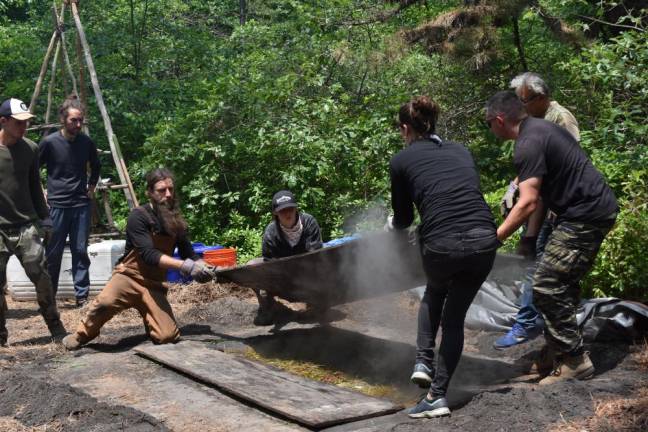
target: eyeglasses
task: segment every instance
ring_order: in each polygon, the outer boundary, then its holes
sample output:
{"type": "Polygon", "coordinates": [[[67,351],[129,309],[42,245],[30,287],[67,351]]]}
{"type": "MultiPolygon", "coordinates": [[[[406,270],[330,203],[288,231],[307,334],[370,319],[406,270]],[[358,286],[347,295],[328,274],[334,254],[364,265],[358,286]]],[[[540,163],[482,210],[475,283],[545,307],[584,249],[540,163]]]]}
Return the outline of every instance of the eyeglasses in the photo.
{"type": "Polygon", "coordinates": [[[533,95],[527,98],[520,98],[520,101],[525,105],[529,104],[531,102],[541,96],[542,95],[536,94],[533,95]]]}
{"type": "Polygon", "coordinates": [[[493,118],[486,118],[484,122],[487,129],[491,129],[492,125],[491,126],[492,121],[496,119],[496,117],[491,117],[493,118]]]}

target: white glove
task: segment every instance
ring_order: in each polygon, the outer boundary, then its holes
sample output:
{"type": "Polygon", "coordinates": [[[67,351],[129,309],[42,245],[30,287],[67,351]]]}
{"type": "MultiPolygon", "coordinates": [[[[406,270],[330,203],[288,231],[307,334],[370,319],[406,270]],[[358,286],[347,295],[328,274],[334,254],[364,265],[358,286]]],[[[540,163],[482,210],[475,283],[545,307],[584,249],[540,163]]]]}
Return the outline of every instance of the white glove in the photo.
{"type": "Polygon", "coordinates": [[[393,216],[389,215],[391,216],[388,216],[387,220],[383,228],[384,231],[386,232],[390,232],[394,230],[393,221],[393,216]]]}
{"type": "Polygon", "coordinates": [[[515,204],[519,195],[518,189],[518,185],[513,181],[511,181],[502,199],[500,209],[502,216],[505,217],[507,216],[515,204]]]}

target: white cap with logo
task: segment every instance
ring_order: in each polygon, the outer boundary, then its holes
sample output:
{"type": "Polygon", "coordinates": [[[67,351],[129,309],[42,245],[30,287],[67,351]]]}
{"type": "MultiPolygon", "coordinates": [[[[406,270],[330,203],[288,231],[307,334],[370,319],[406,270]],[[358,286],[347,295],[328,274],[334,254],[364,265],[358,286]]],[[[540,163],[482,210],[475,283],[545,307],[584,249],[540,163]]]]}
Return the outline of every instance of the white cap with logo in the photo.
{"type": "Polygon", "coordinates": [[[0,117],[11,117],[18,120],[28,120],[35,117],[29,110],[27,106],[24,102],[20,100],[15,98],[11,98],[4,101],[0,106],[0,117]]]}

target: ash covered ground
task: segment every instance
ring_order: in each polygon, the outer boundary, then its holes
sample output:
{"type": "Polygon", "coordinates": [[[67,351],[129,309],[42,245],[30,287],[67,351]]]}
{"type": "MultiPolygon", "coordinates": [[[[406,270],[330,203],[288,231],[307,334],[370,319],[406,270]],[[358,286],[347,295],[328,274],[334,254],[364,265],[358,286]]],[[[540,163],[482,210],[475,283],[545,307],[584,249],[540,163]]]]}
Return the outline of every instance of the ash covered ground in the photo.
{"type": "MultiPolygon", "coordinates": [[[[147,341],[140,317],[132,310],[120,315],[105,326],[100,337],[78,352],[70,353],[46,337],[46,329],[34,303],[9,301],[8,324],[11,346],[0,349],[0,430],[5,431],[164,431],[212,431],[245,430],[292,431],[308,429],[224,395],[133,354],[132,348],[147,341]]],[[[648,430],[648,350],[645,344],[595,343],[588,347],[598,372],[592,380],[539,387],[530,379],[521,379],[515,365],[541,348],[541,338],[507,351],[494,351],[491,344],[499,334],[466,330],[465,355],[451,384],[449,396],[452,417],[428,420],[414,420],[401,413],[331,427],[330,431],[429,431],[477,430],[481,432],[530,430],[535,431],[648,430]]],[[[282,305],[284,319],[275,326],[256,327],[252,324],[257,303],[250,290],[232,285],[171,285],[170,298],[184,338],[209,342],[230,341],[251,348],[263,358],[315,364],[334,375],[339,373],[376,387],[392,389],[384,395],[406,406],[421,397],[423,391],[408,383],[413,360],[418,301],[407,292],[336,307],[324,318],[310,314],[302,305],[282,305]]],[[[62,318],[68,330],[73,330],[85,312],[60,302],[62,318]]]]}

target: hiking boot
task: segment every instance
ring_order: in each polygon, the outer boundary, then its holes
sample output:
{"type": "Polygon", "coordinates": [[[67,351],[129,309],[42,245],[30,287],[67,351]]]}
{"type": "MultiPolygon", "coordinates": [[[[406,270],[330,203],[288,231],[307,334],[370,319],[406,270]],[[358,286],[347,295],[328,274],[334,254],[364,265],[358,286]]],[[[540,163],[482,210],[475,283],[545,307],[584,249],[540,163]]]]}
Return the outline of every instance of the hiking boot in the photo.
{"type": "Polygon", "coordinates": [[[412,418],[431,418],[444,416],[448,416],[451,414],[445,397],[436,397],[432,400],[428,400],[426,396],[414,407],[407,411],[408,416],[412,418]]]}
{"type": "Polygon", "coordinates": [[[410,378],[410,381],[415,384],[422,388],[428,388],[432,382],[432,377],[434,374],[433,370],[422,363],[416,363],[412,374],[410,378]]]}
{"type": "Polygon", "coordinates": [[[70,351],[77,350],[83,345],[78,339],[76,333],[74,333],[66,336],[62,339],[62,343],[66,349],[70,351]]]}
{"type": "Polygon", "coordinates": [[[509,331],[504,335],[497,339],[494,343],[493,347],[499,350],[504,349],[520,344],[527,342],[532,339],[538,336],[540,332],[534,328],[528,330],[516,322],[509,331]]]}
{"type": "Polygon", "coordinates": [[[67,332],[60,319],[55,321],[50,324],[48,324],[48,328],[52,337],[55,341],[61,341],[67,334],[67,332]]]}
{"type": "Polygon", "coordinates": [[[587,352],[582,354],[577,356],[571,356],[565,353],[561,358],[557,358],[553,371],[546,377],[539,382],[539,385],[548,385],[569,379],[587,380],[593,376],[595,370],[587,352]]]}

